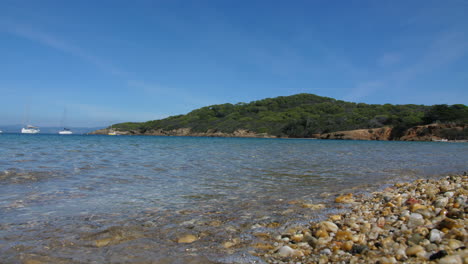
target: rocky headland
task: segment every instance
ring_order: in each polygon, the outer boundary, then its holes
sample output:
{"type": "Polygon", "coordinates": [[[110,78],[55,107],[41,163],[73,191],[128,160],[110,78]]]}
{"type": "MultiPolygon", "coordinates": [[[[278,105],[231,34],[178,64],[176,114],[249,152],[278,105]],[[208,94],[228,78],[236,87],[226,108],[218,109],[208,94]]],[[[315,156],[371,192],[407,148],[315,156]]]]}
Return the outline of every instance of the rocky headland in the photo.
{"type": "Polygon", "coordinates": [[[468,125],[438,124],[431,124],[429,125],[425,125],[415,126],[401,131],[397,134],[395,128],[388,127],[369,129],[362,129],[346,131],[340,131],[316,135],[317,138],[324,139],[333,139],[356,140],[390,140],[413,141],[439,141],[447,139],[450,135],[460,133],[468,128],[468,125]]]}

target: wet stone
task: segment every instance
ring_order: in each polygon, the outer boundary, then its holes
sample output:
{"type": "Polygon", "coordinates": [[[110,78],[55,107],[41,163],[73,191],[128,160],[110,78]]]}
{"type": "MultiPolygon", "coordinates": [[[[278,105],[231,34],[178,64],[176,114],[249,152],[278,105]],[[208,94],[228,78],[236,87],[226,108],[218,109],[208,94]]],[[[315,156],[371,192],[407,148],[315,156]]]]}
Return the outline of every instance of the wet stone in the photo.
{"type": "Polygon", "coordinates": [[[413,234],[408,241],[409,242],[415,245],[419,245],[420,243],[424,238],[424,236],[421,236],[423,235],[416,233],[418,234],[413,234]]]}
{"type": "Polygon", "coordinates": [[[190,234],[188,234],[183,236],[182,236],[178,238],[177,242],[180,243],[192,243],[197,240],[199,239],[194,235],[190,234]]]}
{"type": "Polygon", "coordinates": [[[448,254],[445,250],[441,250],[437,252],[429,256],[431,257],[428,259],[433,260],[439,259],[446,256],[448,254]]]}
{"type": "Polygon", "coordinates": [[[368,247],[364,245],[353,245],[351,251],[352,254],[361,254],[369,249],[368,248],[368,247]]]}

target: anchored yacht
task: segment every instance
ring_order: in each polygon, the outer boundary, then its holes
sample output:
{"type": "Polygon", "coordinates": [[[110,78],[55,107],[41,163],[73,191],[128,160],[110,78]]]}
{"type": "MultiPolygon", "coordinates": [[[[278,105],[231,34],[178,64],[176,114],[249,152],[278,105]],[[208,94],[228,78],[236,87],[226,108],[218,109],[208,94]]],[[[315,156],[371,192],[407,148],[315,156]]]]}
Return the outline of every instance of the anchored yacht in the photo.
{"type": "Polygon", "coordinates": [[[21,133],[28,134],[36,134],[40,132],[40,129],[37,127],[31,125],[27,125],[26,127],[21,129],[21,133]]]}
{"type": "Polygon", "coordinates": [[[70,130],[71,129],[66,128],[64,128],[58,132],[58,134],[63,135],[70,135],[74,133],[70,130]]]}

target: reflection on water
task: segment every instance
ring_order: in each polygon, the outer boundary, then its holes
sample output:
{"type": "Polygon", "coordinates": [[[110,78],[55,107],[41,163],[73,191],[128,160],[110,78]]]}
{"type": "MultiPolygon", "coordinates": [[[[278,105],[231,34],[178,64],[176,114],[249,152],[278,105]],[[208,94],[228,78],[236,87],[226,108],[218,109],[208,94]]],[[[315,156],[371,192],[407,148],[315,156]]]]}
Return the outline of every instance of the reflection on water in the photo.
{"type": "Polygon", "coordinates": [[[8,263],[19,263],[26,258],[33,256],[45,262],[67,263],[80,262],[112,262],[201,263],[215,262],[232,263],[249,263],[262,261],[249,252],[249,245],[259,239],[253,234],[321,218],[328,211],[305,210],[300,203],[327,203],[335,193],[376,188],[382,184],[424,176],[428,177],[467,170],[468,144],[462,143],[338,141],[262,139],[116,136],[7,135],[0,136],[0,253],[8,263]],[[198,240],[190,244],[177,243],[178,237],[193,234],[198,240]],[[226,241],[234,241],[235,246],[226,247],[226,241]]]}

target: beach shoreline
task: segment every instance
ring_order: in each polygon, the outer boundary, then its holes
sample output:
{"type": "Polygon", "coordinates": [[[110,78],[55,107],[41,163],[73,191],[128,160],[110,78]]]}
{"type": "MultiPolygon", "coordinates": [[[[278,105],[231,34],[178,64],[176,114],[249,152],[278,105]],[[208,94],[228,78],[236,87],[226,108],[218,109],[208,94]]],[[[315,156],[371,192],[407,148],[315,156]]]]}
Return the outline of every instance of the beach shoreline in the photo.
{"type": "Polygon", "coordinates": [[[468,175],[457,175],[445,176],[438,180],[430,179],[422,179],[405,183],[398,183],[379,192],[375,192],[368,196],[361,196],[350,193],[336,197],[335,203],[351,206],[342,213],[329,215],[326,221],[316,222],[306,226],[293,228],[274,237],[270,242],[271,246],[266,250],[259,250],[258,255],[262,256],[268,263],[341,263],[422,263],[468,263],[468,251],[466,247],[468,242],[467,221],[465,214],[468,208],[466,204],[468,192],[468,175]]]}

